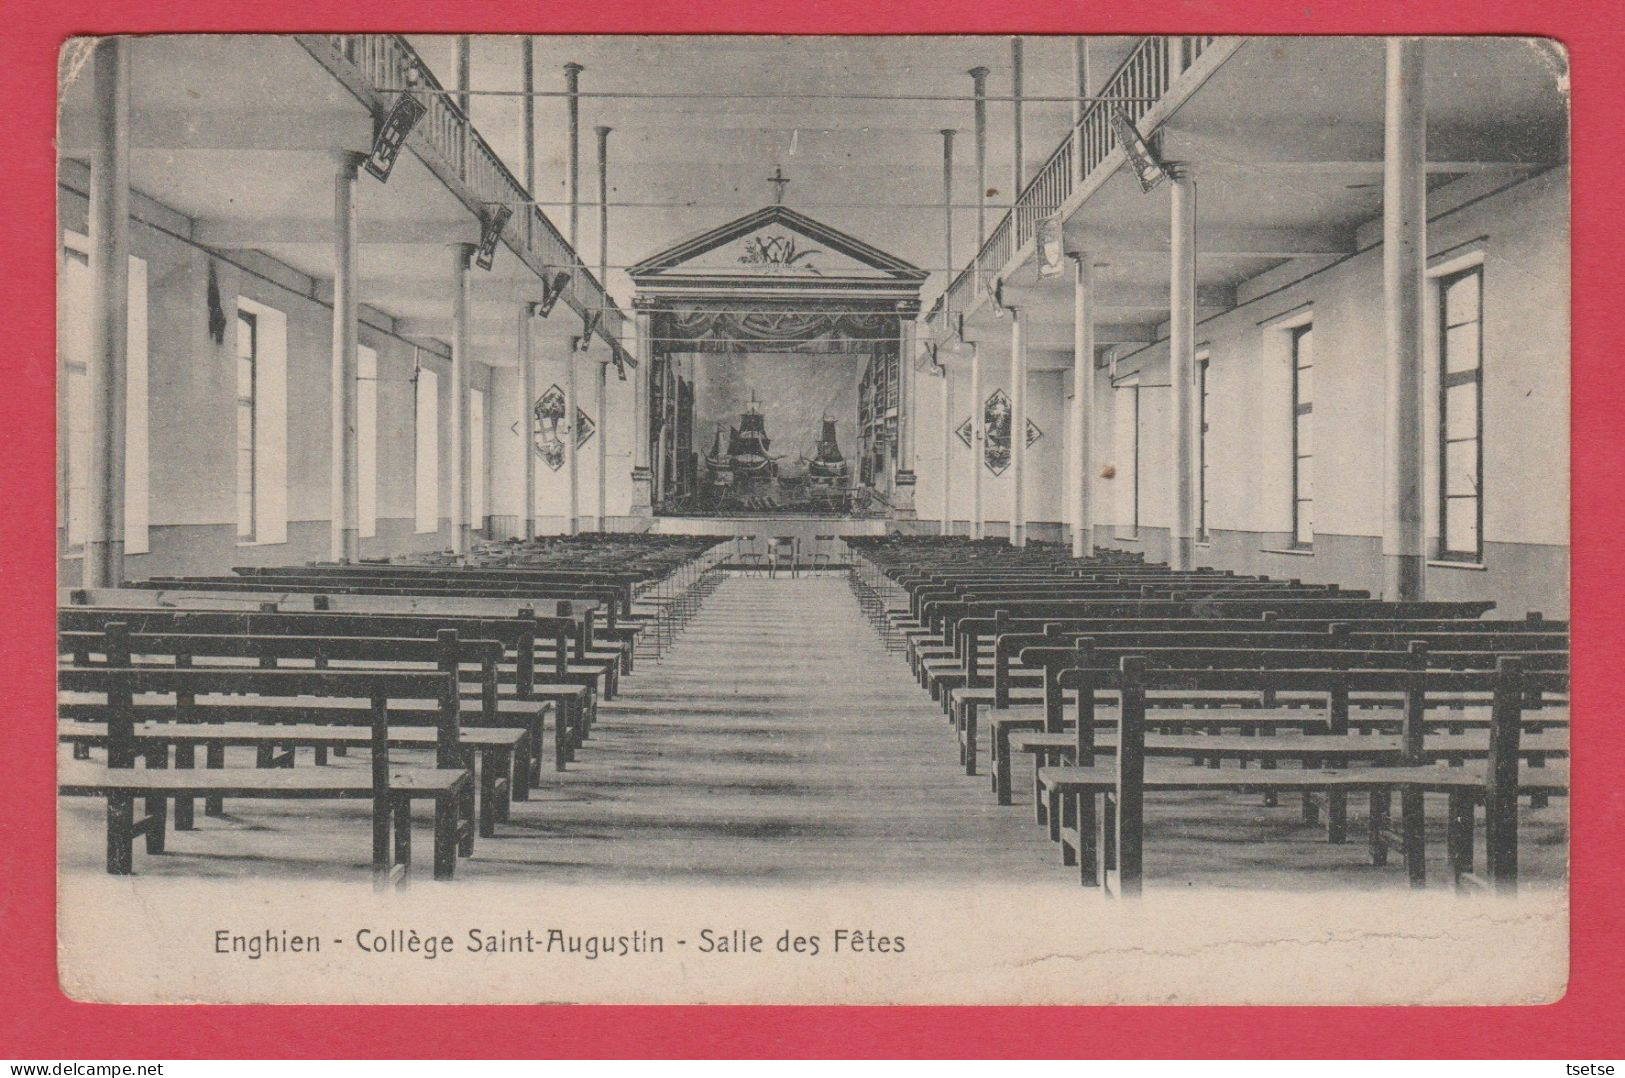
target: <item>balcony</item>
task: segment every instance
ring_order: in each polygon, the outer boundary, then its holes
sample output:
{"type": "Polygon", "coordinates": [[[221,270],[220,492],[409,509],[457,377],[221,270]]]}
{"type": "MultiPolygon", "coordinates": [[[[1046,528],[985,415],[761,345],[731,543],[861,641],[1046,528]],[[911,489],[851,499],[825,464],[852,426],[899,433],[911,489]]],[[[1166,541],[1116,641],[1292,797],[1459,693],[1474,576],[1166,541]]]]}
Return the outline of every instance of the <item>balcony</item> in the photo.
{"type": "Polygon", "coordinates": [[[956,276],[926,317],[935,320],[943,309],[968,311],[1031,242],[1040,221],[1079,204],[1091,189],[1123,163],[1111,121],[1114,108],[1120,107],[1148,138],[1182,98],[1234,51],[1240,39],[1207,36],[1143,37],[1085,106],[1080,120],[1026,184],[1013,206],[993,229],[973,260],[956,276]]]}
{"type": "Polygon", "coordinates": [[[506,205],[514,212],[504,231],[503,242],[539,279],[550,270],[566,269],[573,275],[563,301],[584,316],[603,311],[597,332],[607,341],[619,341],[625,317],[604,288],[496,154],[408,42],[401,35],[387,34],[298,35],[300,44],[377,115],[401,92],[419,93],[428,111],[407,139],[407,146],[472,212],[482,215],[489,206],[506,205]]]}

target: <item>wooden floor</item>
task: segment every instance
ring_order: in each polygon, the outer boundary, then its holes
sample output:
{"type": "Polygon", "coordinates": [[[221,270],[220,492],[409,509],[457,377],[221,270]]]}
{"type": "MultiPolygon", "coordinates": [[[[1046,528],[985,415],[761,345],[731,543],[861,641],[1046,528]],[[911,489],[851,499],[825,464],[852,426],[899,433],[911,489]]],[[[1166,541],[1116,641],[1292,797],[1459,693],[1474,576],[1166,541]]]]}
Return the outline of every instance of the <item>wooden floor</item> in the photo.
{"type": "MultiPolygon", "coordinates": [[[[1027,805],[996,807],[984,779],[966,777],[957,765],[954,739],[941,712],[912,681],[901,655],[886,653],[858,609],[842,572],[786,580],[729,574],[662,661],[642,660],[620,699],[604,705],[592,738],[567,774],[546,773],[542,787],[458,869],[458,880],[792,884],[939,881],[1077,886],[1075,871],[1063,869],[1027,805]]],[[[1155,802],[1148,813],[1147,886],[1404,888],[1402,869],[1370,867],[1358,837],[1334,848],[1299,821],[1295,805],[1268,809],[1239,794],[1206,794],[1155,802]]],[[[165,856],[136,855],[137,876],[290,876],[365,879],[370,837],[364,804],[239,803],[222,819],[202,819],[197,832],[174,834],[165,856]]],[[[61,808],[61,855],[66,872],[101,872],[103,806],[94,799],[70,799],[61,808]]],[[[1532,880],[1560,881],[1566,861],[1566,804],[1559,800],[1525,826],[1525,875],[1532,880]]],[[[1443,842],[1438,840],[1435,883],[1443,884],[1443,842]]],[[[365,767],[365,753],[355,753],[336,766],[365,767]]],[[[428,835],[418,834],[425,861],[428,835]]]]}

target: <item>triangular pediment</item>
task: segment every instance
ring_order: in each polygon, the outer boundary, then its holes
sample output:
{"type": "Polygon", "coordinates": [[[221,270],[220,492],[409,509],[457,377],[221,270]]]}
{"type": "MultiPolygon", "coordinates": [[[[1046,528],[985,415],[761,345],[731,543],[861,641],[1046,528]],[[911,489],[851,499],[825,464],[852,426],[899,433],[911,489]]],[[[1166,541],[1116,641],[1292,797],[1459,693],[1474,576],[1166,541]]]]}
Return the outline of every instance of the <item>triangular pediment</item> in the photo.
{"type": "Polygon", "coordinates": [[[795,281],[886,280],[915,283],[925,280],[926,272],[825,224],[778,204],[762,209],[681,242],[629,268],[630,276],[639,283],[671,278],[748,279],[795,281]]]}

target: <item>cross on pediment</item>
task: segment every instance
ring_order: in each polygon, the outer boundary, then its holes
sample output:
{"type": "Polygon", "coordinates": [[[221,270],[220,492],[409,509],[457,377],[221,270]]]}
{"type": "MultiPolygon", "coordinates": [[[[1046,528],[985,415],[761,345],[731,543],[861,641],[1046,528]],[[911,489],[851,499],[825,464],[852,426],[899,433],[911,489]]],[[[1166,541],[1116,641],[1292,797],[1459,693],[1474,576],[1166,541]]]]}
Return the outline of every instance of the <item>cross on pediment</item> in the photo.
{"type": "Polygon", "coordinates": [[[782,166],[776,166],[774,174],[766,179],[775,187],[775,204],[782,204],[785,189],[791,181],[782,175],[782,166]]]}

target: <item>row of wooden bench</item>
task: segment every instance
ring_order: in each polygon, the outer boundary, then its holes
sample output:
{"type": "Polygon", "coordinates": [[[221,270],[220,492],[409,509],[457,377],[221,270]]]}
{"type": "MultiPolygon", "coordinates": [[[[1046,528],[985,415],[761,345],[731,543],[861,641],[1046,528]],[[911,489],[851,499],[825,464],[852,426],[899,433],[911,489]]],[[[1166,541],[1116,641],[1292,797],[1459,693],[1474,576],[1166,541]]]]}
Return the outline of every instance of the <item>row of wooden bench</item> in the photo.
{"type": "MultiPolygon", "coordinates": [[[[164,851],[166,830],[193,830],[198,799],[206,816],[222,815],[226,800],[371,800],[374,865],[380,880],[403,879],[411,857],[411,805],[426,800],[433,806],[434,877],[451,878],[458,857],[472,854],[477,836],[490,837],[543,777],[544,745],[551,725],[553,767],[563,771],[591,735],[599,699],[615,696],[648,620],[628,606],[612,628],[583,614],[579,590],[558,600],[554,581],[516,574],[496,597],[486,585],[489,571],[445,566],[401,596],[363,592],[365,610],[333,609],[355,599],[323,591],[294,611],[278,574],[238,574],[244,583],[263,582],[263,590],[156,588],[69,594],[59,613],[59,741],[73,748],[58,785],[62,794],[107,799],[107,870],[130,873],[138,839],[154,854],[164,851]],[[328,765],[353,748],[370,752],[370,769],[328,765]],[[432,766],[402,766],[391,752],[432,752],[432,766]],[[133,595],[165,598],[136,605],[106,605],[108,600],[133,595]],[[228,752],[252,750],[253,766],[229,766],[228,752]],[[294,767],[298,751],[310,750],[315,767],[294,767]]],[[[375,567],[323,566],[322,582],[367,578],[375,567]]],[[[588,589],[618,586],[608,575],[577,582],[588,589]]],[[[687,574],[691,590],[704,592],[708,576],[687,574]]]]}
{"type": "Polygon", "coordinates": [[[1141,887],[1144,795],[1148,791],[1252,789],[1274,805],[1283,794],[1303,794],[1305,819],[1325,818],[1329,841],[1345,840],[1349,793],[1369,792],[1372,860],[1381,864],[1391,846],[1402,848],[1412,883],[1423,883],[1422,792],[1448,794],[1450,859],[1457,881],[1471,881],[1471,804],[1485,805],[1489,878],[1505,888],[1516,879],[1516,797],[1506,801],[1507,768],[1536,805],[1567,790],[1566,771],[1548,762],[1567,756],[1567,625],[1535,617],[1514,621],[1481,620],[1488,603],[1390,604],[1359,593],[1202,570],[1186,573],[1121,560],[1073,561],[1057,551],[1000,553],[979,544],[851,541],[862,563],[851,575],[861,602],[883,608],[888,631],[904,643],[914,674],[942,705],[959,741],[960,760],[969,774],[977,773],[979,716],[990,712],[991,783],[999,803],[1011,803],[1013,758],[1024,753],[1034,761],[1035,814],[1087,877],[1132,894],[1141,887]],[[1402,796],[1402,827],[1391,832],[1385,807],[1394,791],[1402,796]],[[1218,766],[1223,761],[1259,766],[1249,774],[1218,766]]]}

